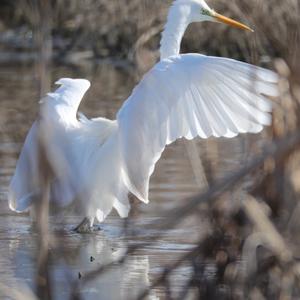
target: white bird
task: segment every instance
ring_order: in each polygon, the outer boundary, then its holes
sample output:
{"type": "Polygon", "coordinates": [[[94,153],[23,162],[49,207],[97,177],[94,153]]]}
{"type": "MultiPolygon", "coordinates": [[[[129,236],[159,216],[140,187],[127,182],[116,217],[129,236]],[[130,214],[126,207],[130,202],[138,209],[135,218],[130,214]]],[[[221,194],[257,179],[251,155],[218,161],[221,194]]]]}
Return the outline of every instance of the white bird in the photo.
{"type": "Polygon", "coordinates": [[[266,96],[277,96],[277,75],[271,71],[245,63],[226,58],[205,56],[198,54],[179,54],[181,41],[187,26],[193,22],[209,21],[220,22],[250,31],[249,27],[216,13],[202,0],[176,0],[171,7],[161,40],[160,47],[161,60],[146,74],[120,109],[114,121],[103,118],[88,119],[83,116],[77,119],[76,114],[82,98],[90,85],[89,81],[82,79],[61,79],[55,83],[62,85],[53,93],[49,93],[42,101],[40,118],[33,125],[28,134],[9,188],[9,204],[11,209],[19,212],[29,209],[32,204],[40,198],[40,170],[38,156],[38,128],[44,128],[43,134],[46,138],[47,154],[54,170],[55,177],[51,180],[51,201],[63,205],[67,205],[76,199],[80,204],[85,218],[78,228],[83,231],[92,228],[95,217],[101,223],[114,207],[121,217],[127,217],[130,209],[128,194],[132,193],[141,201],[148,203],[149,180],[156,163],[167,145],[180,138],[192,139],[197,136],[202,138],[217,137],[234,137],[239,133],[258,133],[271,122],[272,104],[266,96]]]}

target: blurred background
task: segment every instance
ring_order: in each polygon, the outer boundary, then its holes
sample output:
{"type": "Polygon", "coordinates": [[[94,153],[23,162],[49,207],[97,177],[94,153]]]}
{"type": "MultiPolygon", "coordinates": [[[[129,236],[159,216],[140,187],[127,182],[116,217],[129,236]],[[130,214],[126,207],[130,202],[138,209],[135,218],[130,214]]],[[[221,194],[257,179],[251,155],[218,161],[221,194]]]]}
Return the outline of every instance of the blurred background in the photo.
{"type": "Polygon", "coordinates": [[[296,0],[260,0],[206,1],[216,11],[249,25],[255,32],[249,33],[214,23],[191,24],[182,41],[182,52],[192,52],[233,58],[272,69],[280,74],[280,97],[274,100],[273,125],[258,135],[242,135],[234,139],[179,140],[166,149],[151,178],[149,206],[142,204],[132,197],[133,211],[127,220],[121,220],[114,212],[101,226],[102,230],[94,234],[79,235],[70,231],[80,219],[77,215],[66,212],[61,215],[47,217],[47,240],[42,230],[33,227],[28,213],[17,215],[9,210],[7,203],[7,189],[24,139],[39,110],[38,101],[47,92],[53,90],[55,81],[62,77],[87,78],[93,83],[79,109],[89,117],[101,116],[114,119],[117,111],[147,70],[157,62],[160,37],[171,1],[150,0],[0,0],[0,255],[0,296],[6,299],[257,299],[300,299],[299,231],[300,153],[299,119],[300,83],[300,3],[296,0]]]}

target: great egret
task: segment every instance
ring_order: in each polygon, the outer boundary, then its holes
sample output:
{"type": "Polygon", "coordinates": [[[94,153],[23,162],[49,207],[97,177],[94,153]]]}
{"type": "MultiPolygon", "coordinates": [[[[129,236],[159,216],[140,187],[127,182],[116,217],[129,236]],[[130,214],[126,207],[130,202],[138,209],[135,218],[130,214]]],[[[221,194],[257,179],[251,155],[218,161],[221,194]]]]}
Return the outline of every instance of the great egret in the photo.
{"type": "Polygon", "coordinates": [[[257,133],[270,124],[272,105],[265,96],[277,96],[277,75],[271,71],[231,59],[193,54],[179,54],[182,37],[188,25],[193,22],[209,21],[222,22],[241,29],[252,30],[247,26],[218,14],[202,0],[176,0],[171,7],[161,40],[160,47],[161,60],[146,74],[120,109],[114,121],[103,118],[88,119],[84,117],[76,118],[77,110],[81,100],[90,85],[88,80],[63,78],[56,82],[60,87],[53,93],[49,93],[42,102],[40,119],[33,124],[29,132],[16,167],[9,191],[9,207],[17,212],[27,210],[39,196],[40,192],[38,153],[38,126],[46,127],[48,155],[55,171],[55,177],[51,182],[51,201],[64,205],[70,204],[75,198],[80,200],[85,218],[78,228],[82,230],[90,230],[96,217],[101,223],[114,207],[121,217],[127,217],[130,209],[128,194],[132,193],[141,201],[148,203],[148,194],[149,180],[156,164],[166,146],[179,138],[191,139],[197,136],[202,138],[215,137],[234,137],[239,133],[257,133]]]}

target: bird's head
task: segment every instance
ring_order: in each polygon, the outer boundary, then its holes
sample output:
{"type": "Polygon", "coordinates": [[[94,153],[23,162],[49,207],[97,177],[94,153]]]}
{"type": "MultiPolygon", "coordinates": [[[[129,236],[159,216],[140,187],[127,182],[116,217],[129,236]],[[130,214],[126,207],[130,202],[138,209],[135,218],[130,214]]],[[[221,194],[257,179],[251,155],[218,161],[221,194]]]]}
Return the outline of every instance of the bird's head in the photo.
{"type": "Polygon", "coordinates": [[[254,32],[251,28],[241,23],[230,18],[224,16],[216,12],[208,6],[208,4],[203,0],[177,0],[174,5],[179,4],[184,10],[184,6],[187,10],[189,15],[189,22],[196,22],[209,21],[222,23],[238,28],[254,32]]]}

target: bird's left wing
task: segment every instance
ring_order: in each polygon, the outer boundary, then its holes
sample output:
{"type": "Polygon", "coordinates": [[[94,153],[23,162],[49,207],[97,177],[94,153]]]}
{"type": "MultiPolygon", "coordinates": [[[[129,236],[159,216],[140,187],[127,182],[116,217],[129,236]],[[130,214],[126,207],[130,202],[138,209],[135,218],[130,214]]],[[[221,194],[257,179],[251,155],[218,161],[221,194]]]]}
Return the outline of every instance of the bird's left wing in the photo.
{"type": "Polygon", "coordinates": [[[149,179],[159,158],[166,145],[182,137],[189,139],[199,136],[206,139],[211,136],[220,137],[233,137],[240,133],[252,132],[256,133],[262,130],[263,126],[271,123],[271,117],[269,113],[272,109],[270,101],[263,95],[277,96],[277,75],[271,71],[230,59],[206,56],[197,54],[186,54],[163,60],[147,73],[117,114],[117,119],[119,128],[120,150],[123,163],[123,176],[129,190],[144,202],[148,202],[148,191],[149,179]]]}

